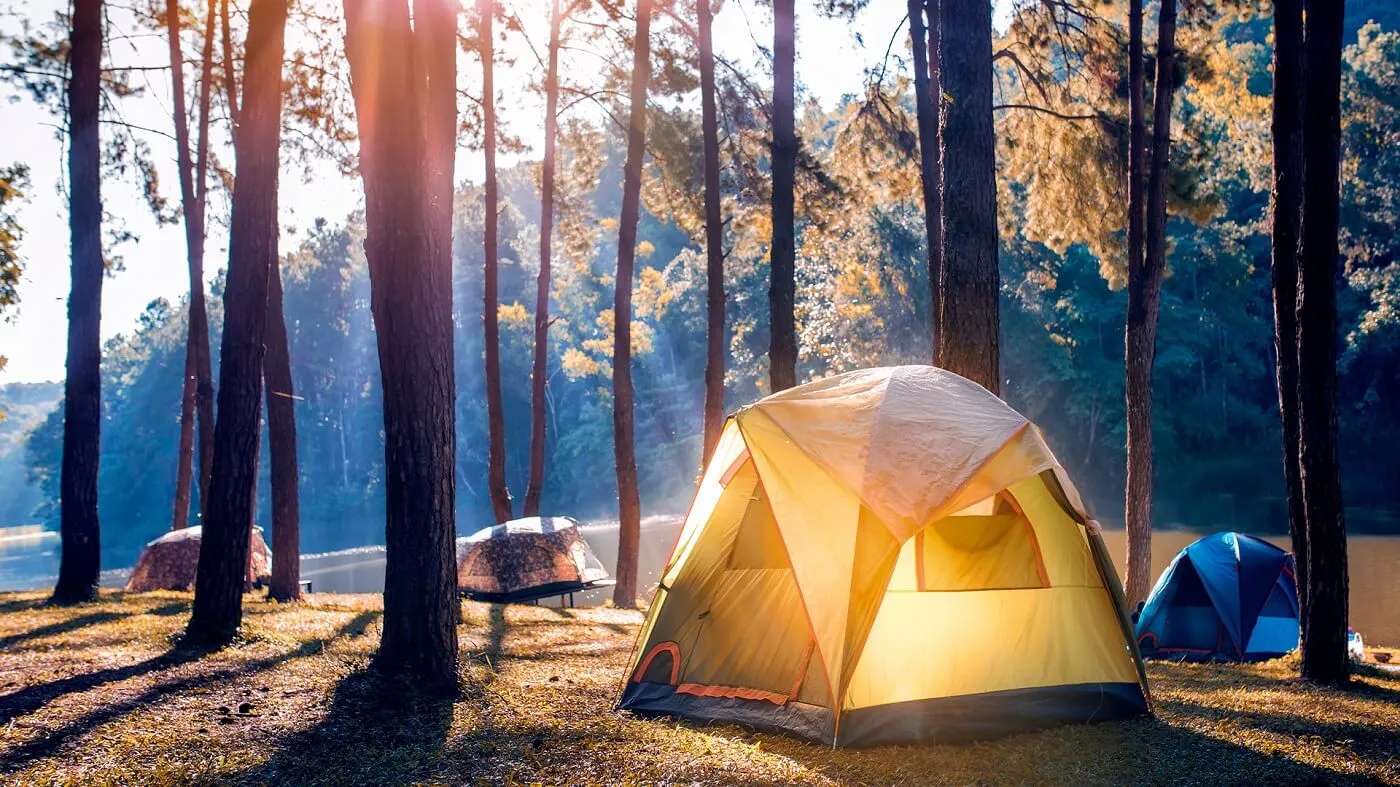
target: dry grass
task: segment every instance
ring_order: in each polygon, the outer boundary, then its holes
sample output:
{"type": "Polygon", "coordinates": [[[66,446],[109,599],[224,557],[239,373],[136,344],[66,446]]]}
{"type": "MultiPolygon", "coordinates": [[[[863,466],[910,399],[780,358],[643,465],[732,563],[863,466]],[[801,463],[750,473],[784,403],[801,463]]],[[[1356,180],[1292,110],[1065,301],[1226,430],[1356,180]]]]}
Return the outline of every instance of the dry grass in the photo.
{"type": "Polygon", "coordinates": [[[0,595],[0,781],[28,784],[143,784],[630,783],[649,782],[777,784],[1004,783],[1400,783],[1400,676],[1366,669],[1349,692],[1328,691],[1297,684],[1285,662],[1246,667],[1153,665],[1151,671],[1159,715],[1153,720],[1068,728],[973,745],[840,751],[735,728],[640,720],[611,711],[640,614],[610,609],[572,610],[468,604],[462,629],[462,694],[454,701],[421,696],[404,685],[385,685],[366,669],[379,635],[379,597],[321,595],[294,607],[249,601],[243,644],[211,654],[180,650],[173,643],[187,616],[189,595],[113,593],[94,604],[67,610],[46,608],[39,594],[0,595]]]}

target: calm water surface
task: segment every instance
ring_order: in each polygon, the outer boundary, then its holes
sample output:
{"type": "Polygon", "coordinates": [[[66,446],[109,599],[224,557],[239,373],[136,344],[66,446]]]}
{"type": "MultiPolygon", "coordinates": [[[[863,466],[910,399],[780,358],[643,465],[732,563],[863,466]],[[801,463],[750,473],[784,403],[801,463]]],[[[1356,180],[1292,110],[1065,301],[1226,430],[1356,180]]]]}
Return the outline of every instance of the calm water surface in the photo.
{"type": "MultiPolygon", "coordinates": [[[[1400,646],[1400,536],[1352,536],[1349,541],[1351,623],[1370,644],[1400,646]]],[[[312,581],[315,592],[379,592],[383,590],[384,555],[382,546],[302,557],[302,577],[312,581]]],[[[674,546],[682,519],[677,516],[651,516],[643,521],[639,570],[639,589],[646,592],[656,584],[674,546]]],[[[1153,539],[1153,573],[1155,579],[1179,551],[1203,534],[1183,531],[1158,531],[1153,539]]],[[[583,535],[602,561],[611,571],[616,564],[617,523],[603,521],[584,524],[583,535]]],[[[1124,532],[1108,530],[1103,535],[1121,575],[1123,568],[1124,532]]],[[[574,601],[581,606],[601,604],[612,597],[609,589],[577,594],[574,601]]],[[[124,584],[127,571],[104,572],[104,586],[120,587],[124,584]]],[[[1266,539],[1286,549],[1290,548],[1287,537],[1270,536],[1266,539]]],[[[31,587],[41,587],[52,583],[52,578],[46,578],[31,587]]]]}

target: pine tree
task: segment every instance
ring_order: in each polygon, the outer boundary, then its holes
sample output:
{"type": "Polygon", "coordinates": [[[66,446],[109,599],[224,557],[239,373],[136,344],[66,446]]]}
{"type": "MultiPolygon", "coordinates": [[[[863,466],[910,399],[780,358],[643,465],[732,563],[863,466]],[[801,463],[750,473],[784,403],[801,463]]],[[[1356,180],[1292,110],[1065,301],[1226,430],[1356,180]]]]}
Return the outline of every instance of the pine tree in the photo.
{"type": "Polygon", "coordinates": [[[1328,686],[1348,683],[1350,666],[1347,651],[1348,607],[1348,574],[1346,532],[1339,474],[1336,411],[1337,365],[1337,306],[1340,119],[1340,92],[1344,2],[1309,4],[1304,31],[1303,201],[1297,301],[1297,327],[1300,476],[1307,533],[1307,602],[1301,637],[1302,678],[1328,686]]]}
{"type": "Polygon", "coordinates": [[[300,572],[299,469],[298,465],[295,408],[290,350],[283,309],[283,289],[280,266],[274,263],[269,271],[264,379],[266,386],[266,406],[269,437],[273,567],[268,597],[282,602],[300,600],[300,572]]]}
{"type": "Polygon", "coordinates": [[[189,123],[186,108],[178,0],[167,0],[166,11],[172,78],[173,112],[190,285],[184,385],[182,392],[176,490],[172,520],[172,529],[184,528],[188,523],[196,453],[195,428],[197,423],[201,462],[199,468],[201,506],[206,500],[209,463],[203,460],[212,446],[214,428],[212,370],[207,309],[203,277],[209,150],[209,130],[213,75],[213,48],[216,8],[213,0],[209,3],[205,22],[199,94],[198,128],[195,158],[192,165],[189,149],[189,123]]]}
{"type": "Polygon", "coordinates": [[[60,515],[61,555],[59,576],[52,599],[55,604],[71,604],[96,599],[100,565],[100,531],[97,496],[100,428],[102,418],[100,325],[102,288],[105,271],[101,234],[102,218],[99,123],[103,37],[103,0],[75,0],[73,7],[68,79],[70,212],[72,288],[68,304],[68,338],[62,447],[60,515]]]}
{"type": "Polygon", "coordinates": [[[197,643],[222,645],[236,638],[241,624],[241,601],[246,582],[261,413],[263,345],[265,337],[269,272],[277,265],[279,232],[277,201],[282,98],[282,68],[287,5],[277,0],[255,0],[250,4],[242,98],[235,137],[236,172],[230,233],[228,277],[224,298],[224,325],[220,358],[219,396],[212,472],[202,534],[192,616],[187,627],[187,638],[197,643]]]}
{"type": "Polygon", "coordinates": [[[923,197],[930,300],[930,345],[935,356],[938,345],[938,328],[943,270],[943,186],[942,153],[939,137],[942,96],[939,55],[941,43],[939,14],[942,0],[909,0],[908,4],[920,163],[920,177],[923,197]],[[924,20],[925,11],[928,15],[927,26],[924,20]]]}
{"type": "Polygon", "coordinates": [[[345,0],[346,46],[361,142],[361,170],[366,198],[366,249],[382,384],[387,496],[384,628],[376,666],[386,674],[410,676],[431,690],[453,692],[457,684],[455,521],[455,398],[451,265],[452,175],[457,126],[455,68],[457,7],[452,0],[423,0],[415,5],[412,24],[407,2],[363,3],[345,0]]]}
{"type": "Polygon", "coordinates": [[[794,311],[795,291],[795,230],[794,207],[795,174],[798,145],[795,133],[795,9],[793,0],[774,0],[773,107],[772,176],[772,237],[770,249],[771,281],[769,295],[771,332],[769,358],[772,390],[776,392],[796,385],[797,341],[794,311]]]}
{"type": "Polygon", "coordinates": [[[479,0],[479,41],[483,72],[483,141],[485,172],[484,285],[483,299],[485,378],[488,419],[488,490],[496,522],[505,522],[513,518],[511,499],[506,479],[505,462],[505,420],[501,386],[498,299],[499,246],[498,241],[499,209],[498,183],[496,163],[496,118],[494,76],[494,39],[493,26],[495,7],[493,0],[479,0]]]}
{"type": "Polygon", "coordinates": [[[1273,176],[1271,223],[1272,257],[1271,281],[1275,322],[1274,346],[1282,427],[1285,481],[1300,612],[1307,609],[1307,549],[1306,524],[1300,480],[1298,433],[1297,283],[1303,182],[1303,0],[1274,0],[1274,55],[1272,112],[1273,176]]]}
{"type": "Polygon", "coordinates": [[[995,166],[995,145],[992,111],[992,56],[990,4],[977,0],[943,0],[941,14],[941,74],[948,101],[942,136],[945,204],[944,266],[936,364],[978,383],[994,393],[1000,394],[999,351],[999,285],[995,166]]]}
{"type": "Polygon", "coordinates": [[[541,182],[540,267],[537,282],[531,386],[531,434],[529,461],[529,476],[523,508],[524,516],[539,516],[545,471],[546,429],[546,389],[548,370],[549,309],[554,221],[559,82],[558,64],[563,13],[560,0],[552,0],[547,69],[545,77],[546,105],[544,131],[545,135],[541,182]]]}
{"type": "Polygon", "coordinates": [[[715,58],[712,38],[713,14],[709,0],[696,0],[697,18],[697,36],[702,106],[701,127],[704,162],[704,204],[707,288],[706,293],[706,352],[703,436],[703,463],[707,463],[718,441],[725,417],[724,395],[726,322],[725,309],[724,261],[720,182],[719,139],[715,76],[715,58]]]}
{"type": "Polygon", "coordinates": [[[1162,0],[1159,11],[1151,158],[1145,199],[1144,254],[1139,266],[1129,269],[1126,338],[1127,479],[1125,521],[1128,534],[1128,565],[1125,593],[1130,605],[1147,598],[1151,581],[1151,524],[1154,463],[1152,433],[1153,375],[1157,328],[1166,253],[1166,206],[1169,171],[1171,111],[1174,87],[1176,0],[1162,0]]]}
{"type": "Polygon", "coordinates": [[[638,0],[630,97],[627,150],[624,172],[623,195],[619,225],[617,270],[615,281],[613,385],[614,448],[619,500],[619,541],[614,604],[622,609],[636,606],[640,533],[640,507],[635,450],[634,399],[631,371],[631,302],[640,207],[640,196],[646,137],[646,102],[650,69],[650,30],[652,0],[638,0]]]}

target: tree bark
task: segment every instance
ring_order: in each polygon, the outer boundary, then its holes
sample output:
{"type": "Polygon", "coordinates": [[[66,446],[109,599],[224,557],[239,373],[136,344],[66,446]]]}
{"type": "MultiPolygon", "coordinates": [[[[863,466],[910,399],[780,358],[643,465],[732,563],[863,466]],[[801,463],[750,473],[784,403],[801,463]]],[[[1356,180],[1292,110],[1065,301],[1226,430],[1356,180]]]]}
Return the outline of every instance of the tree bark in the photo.
{"type": "Polygon", "coordinates": [[[774,72],[772,166],[772,238],[770,252],[770,341],[769,358],[772,390],[776,392],[796,385],[796,367],[798,351],[794,311],[795,293],[795,228],[794,209],[795,171],[798,145],[795,133],[795,0],[774,0],[774,72]]]}
{"type": "Polygon", "coordinates": [[[177,0],[167,0],[166,12],[172,75],[173,110],[183,217],[185,226],[190,287],[186,351],[186,381],[182,393],[181,424],[172,530],[187,527],[195,453],[194,431],[197,418],[199,426],[201,507],[206,499],[210,466],[205,454],[212,449],[214,423],[207,311],[203,278],[209,115],[211,100],[212,63],[215,5],[210,1],[206,20],[199,102],[198,138],[195,163],[191,162],[180,34],[179,6],[177,0]]]}
{"type": "Polygon", "coordinates": [[[493,0],[479,0],[479,38],[483,72],[483,143],[485,164],[484,295],[483,301],[485,378],[488,418],[488,492],[496,522],[500,523],[513,519],[512,504],[505,473],[505,425],[500,374],[500,348],[498,306],[498,227],[499,203],[496,164],[496,118],[494,94],[493,0]]]}
{"type": "Polygon", "coordinates": [[[615,283],[613,397],[614,443],[619,502],[619,539],[614,606],[631,609],[636,606],[640,529],[640,505],[635,453],[633,386],[631,374],[631,307],[633,274],[639,217],[641,180],[645,150],[646,104],[650,66],[649,34],[652,9],[652,0],[637,0],[633,71],[631,81],[629,126],[618,243],[618,257],[615,283]]]}
{"type": "MultiPolygon", "coordinates": [[[[166,0],[166,21],[172,77],[173,115],[177,148],[177,162],[187,240],[187,260],[191,273],[191,302],[195,286],[190,216],[193,200],[193,178],[190,172],[189,134],[184,95],[183,57],[181,49],[179,7],[178,0],[166,0]]],[[[182,529],[188,525],[194,457],[194,424],[197,392],[193,328],[191,319],[187,329],[186,354],[181,400],[180,433],[177,456],[177,478],[172,515],[171,530],[182,529]]]]}
{"type": "MultiPolygon", "coordinates": [[[[1144,221],[1145,182],[1144,175],[1147,153],[1145,146],[1145,80],[1142,0],[1129,0],[1129,21],[1128,65],[1129,71],[1129,125],[1127,199],[1127,256],[1128,286],[1130,302],[1129,321],[1134,319],[1133,306],[1137,306],[1143,297],[1139,291],[1143,283],[1144,253],[1143,225],[1144,221]]],[[[1135,498],[1130,483],[1125,492],[1126,559],[1127,577],[1125,596],[1131,605],[1145,600],[1151,575],[1151,546],[1150,513],[1144,515],[1133,509],[1135,498]]],[[[1128,334],[1125,345],[1125,358],[1134,355],[1133,340],[1141,334],[1135,329],[1128,334]]],[[[1139,385],[1131,377],[1141,371],[1129,368],[1124,384],[1139,385]]],[[[1130,446],[1142,447],[1139,439],[1129,441],[1130,446]]],[[[1133,406],[1133,395],[1127,398],[1129,413],[1133,406]]],[[[1136,466],[1130,459],[1129,468],[1136,466]]],[[[1130,420],[1128,429],[1134,429],[1130,420]]],[[[1150,430],[1145,437],[1150,440],[1150,430]]]]}
{"type": "Polygon", "coordinates": [[[273,566],[268,597],[283,602],[300,600],[299,556],[300,552],[298,487],[299,481],[295,418],[295,402],[288,337],[285,324],[280,266],[275,263],[269,271],[267,308],[266,351],[264,362],[271,476],[273,566]]]}
{"type": "Polygon", "coordinates": [[[223,645],[236,637],[241,623],[241,597],[246,578],[257,455],[269,270],[277,264],[279,227],[277,199],[282,98],[281,79],[287,4],[278,0],[253,0],[250,7],[242,103],[235,142],[237,166],[230,227],[230,251],[225,301],[225,323],[221,351],[218,417],[215,429],[213,469],[201,541],[193,611],[186,633],[190,641],[223,645]]]}
{"type": "Polygon", "coordinates": [[[1298,432],[1297,284],[1303,179],[1303,0],[1274,0],[1274,78],[1272,112],[1273,166],[1274,172],[1271,215],[1272,255],[1271,283],[1275,322],[1274,343],[1282,429],[1285,484],[1290,530],[1295,560],[1295,572],[1300,613],[1307,608],[1307,530],[1300,478],[1298,432]]]}
{"type": "Polygon", "coordinates": [[[57,604],[72,604],[96,599],[100,566],[100,531],[98,505],[98,476],[102,412],[100,323],[102,290],[105,271],[101,237],[102,219],[99,120],[103,5],[101,0],[75,0],[73,7],[67,92],[69,119],[70,227],[72,287],[68,304],[68,333],[60,487],[61,558],[59,576],[51,601],[57,604]]]}
{"type": "Polygon", "coordinates": [[[529,475],[524,503],[524,516],[539,516],[545,471],[546,427],[546,399],[552,240],[554,205],[558,101],[559,87],[558,63],[562,17],[561,0],[553,0],[545,88],[546,96],[544,156],[542,164],[540,242],[540,267],[537,282],[534,334],[534,350],[531,381],[531,431],[529,475]]]}
{"type": "Polygon", "coordinates": [[[1145,187],[1144,173],[1146,161],[1145,134],[1145,76],[1143,30],[1143,0],[1129,0],[1128,11],[1129,38],[1128,44],[1129,92],[1129,135],[1127,157],[1127,269],[1130,274],[1141,267],[1144,253],[1143,234],[1145,187]]]}
{"type": "Polygon", "coordinates": [[[346,49],[361,141],[360,167],[366,193],[366,254],[371,280],[371,309],[375,322],[383,392],[387,500],[384,632],[375,665],[383,673],[408,676],[430,690],[453,693],[457,685],[457,615],[455,544],[455,406],[451,270],[451,192],[456,122],[455,46],[457,5],[451,0],[419,0],[414,10],[417,30],[410,25],[407,2],[364,3],[346,0],[346,49]]]}
{"type": "MultiPolygon", "coordinates": [[[[253,575],[251,549],[252,539],[255,534],[258,504],[258,484],[261,460],[263,420],[262,403],[259,399],[257,413],[255,418],[254,441],[252,449],[253,462],[251,470],[251,481],[248,494],[249,502],[249,553],[244,566],[244,573],[243,592],[252,592],[255,577],[253,575]]],[[[266,387],[264,374],[263,390],[266,387]]]]}
{"type": "Polygon", "coordinates": [[[211,475],[215,426],[215,393],[212,374],[212,355],[206,299],[203,278],[203,262],[205,250],[209,156],[209,138],[212,104],[216,0],[209,0],[204,35],[200,92],[200,115],[196,146],[196,169],[197,199],[200,231],[198,285],[192,283],[190,309],[190,334],[195,353],[197,443],[198,459],[197,472],[201,517],[208,498],[208,488],[211,475]]]}
{"type": "Polygon", "coordinates": [[[1126,368],[1125,388],[1127,416],[1127,467],[1125,517],[1128,547],[1126,598],[1133,605],[1146,599],[1151,587],[1151,523],[1154,464],[1152,433],[1152,379],[1161,288],[1165,270],[1166,237],[1165,232],[1167,186],[1170,151],[1170,126],[1173,91],[1174,40],[1176,11],[1176,0],[1162,0],[1159,13],[1152,146],[1149,179],[1146,192],[1145,245],[1143,263],[1135,270],[1129,269],[1125,364],[1126,368]]]}
{"type": "Polygon", "coordinates": [[[941,7],[942,49],[940,58],[944,92],[949,95],[942,137],[946,201],[944,207],[946,225],[943,243],[944,270],[936,364],[978,383],[996,395],[1000,393],[999,354],[999,302],[998,235],[996,219],[995,153],[992,104],[991,6],[981,0],[944,0],[941,7]]]}
{"type": "Polygon", "coordinates": [[[1336,283],[1339,257],[1338,242],[1341,53],[1343,32],[1343,2],[1308,5],[1305,24],[1304,177],[1297,315],[1299,397],[1300,475],[1307,532],[1307,609],[1302,625],[1302,678],[1322,684],[1341,685],[1348,682],[1350,665],[1347,653],[1348,604],[1348,575],[1346,533],[1339,476],[1336,413],[1336,283]]]}
{"type": "Polygon", "coordinates": [[[171,530],[179,530],[188,526],[194,458],[194,415],[197,390],[194,353],[192,337],[187,331],[186,349],[181,400],[180,433],[177,451],[177,475],[171,523],[171,530]]]}
{"type": "Polygon", "coordinates": [[[230,16],[230,0],[220,0],[220,6],[222,58],[222,71],[224,82],[224,92],[228,107],[232,133],[236,140],[239,118],[239,110],[237,74],[233,49],[230,16]]]}
{"type": "Polygon", "coordinates": [[[702,112],[702,142],[704,161],[704,197],[707,274],[707,329],[702,466],[708,462],[720,435],[725,417],[724,393],[726,332],[723,233],[721,207],[719,145],[714,54],[712,37],[713,15],[709,0],[696,0],[702,112]]]}
{"type": "Polygon", "coordinates": [[[942,0],[909,0],[908,4],[920,158],[920,173],[924,204],[930,302],[930,331],[932,355],[936,357],[938,344],[942,266],[943,177],[941,151],[939,140],[942,97],[938,79],[941,74],[939,61],[939,13],[942,0]],[[929,22],[925,28],[924,15],[926,5],[929,22]]]}

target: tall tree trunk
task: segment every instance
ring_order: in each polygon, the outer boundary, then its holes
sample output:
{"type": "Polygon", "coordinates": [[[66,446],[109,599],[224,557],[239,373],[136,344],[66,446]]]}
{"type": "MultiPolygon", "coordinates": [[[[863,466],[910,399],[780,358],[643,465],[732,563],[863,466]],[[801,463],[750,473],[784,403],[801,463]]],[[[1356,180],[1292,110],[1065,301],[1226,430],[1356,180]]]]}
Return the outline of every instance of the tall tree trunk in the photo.
{"type": "Polygon", "coordinates": [[[540,267],[537,282],[534,334],[534,350],[531,383],[531,433],[528,483],[524,503],[524,516],[535,516],[539,514],[545,470],[546,428],[546,397],[552,240],[554,205],[558,100],[559,89],[558,62],[562,17],[561,0],[553,0],[545,88],[546,95],[544,156],[542,165],[540,241],[540,267]]]}
{"type": "Polygon", "coordinates": [[[233,48],[230,17],[230,0],[220,0],[221,37],[222,53],[222,69],[225,97],[227,102],[233,135],[236,137],[239,120],[239,91],[237,81],[237,71],[233,48]]]}
{"type": "Polygon", "coordinates": [[[1129,0],[1128,10],[1129,128],[1127,159],[1127,269],[1130,274],[1142,266],[1144,253],[1143,225],[1144,219],[1145,183],[1144,175],[1146,162],[1145,131],[1146,126],[1144,100],[1145,90],[1145,72],[1143,30],[1143,0],[1129,0]]]}
{"type": "Polygon", "coordinates": [[[99,0],[74,0],[69,58],[68,103],[70,140],[69,157],[70,228],[72,287],[68,304],[68,336],[61,474],[61,558],[59,576],[51,601],[57,604],[71,604],[96,599],[100,564],[100,532],[98,506],[98,473],[102,406],[100,325],[102,288],[105,269],[101,238],[102,219],[99,123],[103,1],[99,0]]]}
{"type": "Polygon", "coordinates": [[[1305,24],[1304,170],[1300,268],[1298,283],[1297,330],[1299,393],[1300,476],[1307,532],[1307,605],[1302,627],[1302,678],[1324,684],[1341,685],[1349,680],[1349,660],[1347,655],[1348,579],[1346,534],[1339,476],[1336,413],[1336,284],[1338,260],[1338,164],[1340,144],[1340,85],[1344,3],[1309,4],[1305,24]]]}
{"type": "Polygon", "coordinates": [[[187,339],[187,351],[192,349],[195,355],[193,373],[195,380],[195,415],[197,427],[197,440],[195,446],[198,461],[196,466],[200,516],[202,522],[209,495],[209,485],[212,474],[215,425],[215,391],[212,374],[212,353],[206,299],[201,285],[197,298],[193,292],[191,298],[189,335],[187,339]]]}
{"type": "Polygon", "coordinates": [[[944,0],[941,7],[942,49],[940,60],[944,91],[949,95],[942,137],[945,185],[944,269],[936,365],[966,377],[999,396],[999,284],[994,135],[992,111],[992,57],[990,4],[981,0],[944,0]]]}
{"type": "MultiPolygon", "coordinates": [[[[262,403],[259,399],[258,406],[258,411],[255,419],[254,442],[252,450],[253,461],[251,473],[252,482],[249,487],[248,499],[249,497],[250,526],[248,535],[249,545],[249,553],[245,562],[243,576],[243,592],[252,592],[255,578],[253,575],[251,549],[252,539],[257,534],[258,498],[258,483],[260,471],[262,444],[262,433],[264,425],[262,414],[262,403]]],[[[264,378],[263,390],[266,387],[264,378]]]]}
{"type": "MultiPolygon", "coordinates": [[[[195,449],[194,433],[196,417],[200,422],[199,440],[202,448],[212,449],[213,410],[207,313],[203,277],[209,110],[211,99],[212,58],[215,6],[210,1],[206,22],[199,104],[197,164],[192,163],[189,148],[189,126],[186,105],[178,1],[167,0],[166,13],[172,76],[173,113],[183,217],[185,225],[190,289],[186,351],[185,385],[182,392],[176,490],[171,529],[180,529],[188,524],[195,449]]],[[[207,492],[208,462],[201,462],[201,506],[207,492]]]]}
{"type": "Polygon", "coordinates": [[[649,34],[653,0],[637,0],[627,153],[625,164],[615,283],[613,390],[614,443],[619,503],[619,540],[614,605],[621,608],[634,608],[636,604],[640,532],[640,505],[635,452],[633,384],[631,374],[631,305],[640,203],[641,180],[645,150],[646,104],[650,66],[649,34]]]}
{"type": "Polygon", "coordinates": [[[1307,551],[1306,524],[1300,480],[1298,432],[1297,284],[1303,181],[1303,0],[1274,0],[1274,81],[1272,107],[1273,167],[1272,216],[1272,260],[1271,283],[1274,304],[1276,367],[1282,426],[1285,485],[1300,612],[1307,607],[1307,551]]]}
{"type": "Polygon", "coordinates": [[[281,78],[287,5],[279,0],[253,0],[250,7],[242,102],[235,141],[237,168],[231,218],[228,276],[225,294],[225,322],[221,350],[218,419],[215,430],[213,468],[202,536],[193,610],[186,634],[193,641],[212,644],[231,642],[241,626],[241,599],[246,573],[253,510],[251,497],[255,481],[262,386],[262,362],[269,270],[277,264],[279,231],[277,199],[282,88],[281,78]]]}
{"type": "Polygon", "coordinates": [[[941,109],[941,87],[935,80],[941,74],[939,60],[940,37],[938,33],[940,0],[927,0],[928,26],[924,23],[925,0],[908,0],[908,9],[914,77],[920,160],[920,173],[924,206],[930,301],[930,329],[932,356],[937,353],[942,270],[942,214],[943,208],[941,147],[939,141],[939,116],[941,109]]]}
{"type": "Polygon", "coordinates": [[[794,312],[795,290],[795,234],[794,203],[795,173],[798,145],[795,133],[795,0],[774,0],[774,65],[772,168],[772,238],[770,250],[770,341],[769,358],[772,390],[776,392],[796,385],[796,367],[798,350],[794,312]]]}
{"type": "Polygon", "coordinates": [[[498,223],[499,205],[496,163],[496,118],[494,96],[493,0],[479,0],[479,36],[483,73],[483,142],[485,165],[484,296],[483,301],[485,377],[488,421],[488,491],[494,515],[498,523],[513,519],[512,503],[506,479],[505,424],[500,375],[500,347],[498,309],[498,223]]]}
{"type": "Polygon", "coordinates": [[[345,0],[346,45],[361,142],[361,170],[366,196],[366,254],[371,280],[371,309],[375,321],[383,394],[387,494],[384,629],[376,665],[383,673],[409,676],[431,690],[453,692],[457,684],[455,521],[455,409],[451,269],[452,181],[456,123],[456,4],[451,0],[419,0],[415,8],[416,31],[410,24],[407,2],[364,3],[345,0]]]}
{"type": "MultiPolygon", "coordinates": [[[[1128,63],[1129,73],[1129,129],[1127,187],[1127,261],[1129,306],[1128,319],[1130,326],[1135,319],[1146,319],[1133,310],[1141,307],[1143,296],[1141,290],[1145,282],[1144,261],[1145,174],[1147,154],[1145,143],[1145,79],[1142,0],[1129,0],[1129,21],[1128,63]]],[[[1126,554],[1127,580],[1125,584],[1125,597],[1132,605],[1145,600],[1151,579],[1151,544],[1150,511],[1142,514],[1133,507],[1136,500],[1132,484],[1140,478],[1132,474],[1136,464],[1129,450],[1129,479],[1125,500],[1126,554]]],[[[1125,344],[1125,357],[1129,359],[1124,383],[1135,391],[1140,382],[1133,377],[1141,371],[1133,369],[1131,359],[1136,352],[1133,342],[1140,337],[1140,328],[1129,328],[1125,344]]],[[[1128,444],[1142,449],[1142,441],[1130,418],[1128,428],[1132,434],[1128,444]]],[[[1128,412],[1132,414],[1135,398],[1141,394],[1127,393],[1128,412]]],[[[1150,463],[1150,447],[1146,453],[1150,463]]],[[[1150,441],[1150,429],[1145,438],[1150,441]]]]}
{"type": "Polygon", "coordinates": [[[177,451],[177,476],[171,524],[172,531],[188,527],[195,447],[194,416],[197,388],[194,352],[191,337],[187,334],[186,351],[181,399],[180,434],[177,451]]]}
{"type": "MultiPolygon", "coordinates": [[[[184,98],[183,56],[181,51],[179,5],[177,0],[166,0],[166,21],[172,76],[173,111],[183,212],[186,226],[187,254],[191,269],[191,294],[194,289],[190,222],[193,182],[190,166],[188,124],[184,98]]],[[[182,529],[188,525],[194,457],[194,435],[197,386],[195,371],[196,351],[193,345],[192,323],[187,329],[186,352],[181,400],[180,429],[177,457],[177,476],[171,523],[171,530],[182,529]]]]}
{"type": "Polygon", "coordinates": [[[296,439],[295,406],[289,344],[285,323],[280,266],[274,263],[269,273],[267,309],[266,350],[264,362],[271,476],[273,568],[268,597],[280,601],[300,600],[298,466],[296,439]]]}
{"type": "Polygon", "coordinates": [[[1126,345],[1127,472],[1125,518],[1129,546],[1125,596],[1131,605],[1145,600],[1151,585],[1151,549],[1153,472],[1152,413],[1153,398],[1152,379],[1161,288],[1165,270],[1166,237],[1165,233],[1167,188],[1170,152],[1170,123],[1172,102],[1176,0],[1162,0],[1159,14],[1154,103],[1153,133],[1149,180],[1146,193],[1145,246],[1143,263],[1135,270],[1129,270],[1126,345]]]}
{"type": "Polygon", "coordinates": [[[703,464],[707,464],[720,435],[725,417],[724,393],[726,332],[723,233],[721,209],[719,144],[715,73],[715,58],[712,38],[713,16],[709,0],[696,0],[702,108],[702,141],[704,161],[704,199],[707,266],[707,330],[703,440],[703,464]]]}
{"type": "Polygon", "coordinates": [[[195,352],[196,400],[198,471],[201,518],[208,498],[208,486],[211,475],[215,426],[215,393],[212,374],[212,355],[206,299],[203,278],[209,159],[209,137],[212,107],[215,23],[216,8],[214,0],[209,0],[204,35],[200,91],[200,112],[196,146],[196,188],[201,234],[198,249],[198,270],[192,272],[198,283],[192,280],[190,308],[189,342],[195,352]]]}
{"type": "Polygon", "coordinates": [[[928,27],[927,34],[928,44],[926,52],[928,59],[929,89],[933,99],[933,110],[936,123],[933,147],[934,219],[934,235],[935,247],[929,251],[930,278],[930,313],[932,357],[936,362],[946,267],[944,252],[945,222],[944,167],[942,135],[946,117],[942,73],[942,0],[927,0],[928,27]]]}

